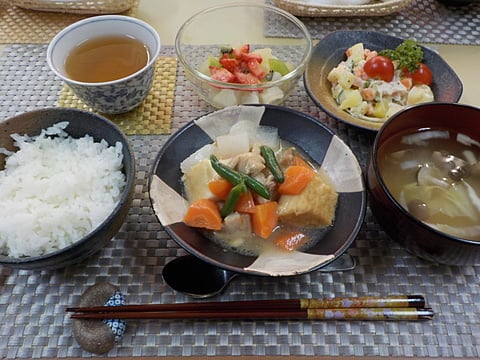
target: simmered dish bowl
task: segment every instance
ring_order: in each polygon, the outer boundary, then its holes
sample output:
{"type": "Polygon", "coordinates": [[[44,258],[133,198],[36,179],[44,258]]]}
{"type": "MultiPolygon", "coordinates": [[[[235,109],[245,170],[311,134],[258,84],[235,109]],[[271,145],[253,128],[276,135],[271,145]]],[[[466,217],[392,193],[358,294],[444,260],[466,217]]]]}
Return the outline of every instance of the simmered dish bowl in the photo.
{"type": "Polygon", "coordinates": [[[395,240],[402,244],[412,253],[430,261],[452,265],[477,265],[480,258],[480,177],[478,170],[480,158],[480,109],[472,106],[458,104],[438,103],[417,105],[402,111],[387,121],[377,134],[367,168],[367,175],[370,204],[373,213],[384,230],[395,240]]]}
{"type": "Polygon", "coordinates": [[[133,153],[125,136],[115,124],[103,117],[89,112],[72,109],[48,108],[21,114],[0,123],[0,163],[1,201],[0,210],[2,218],[0,238],[0,264],[14,268],[47,270],[64,267],[86,259],[101,249],[112,239],[123,223],[128,213],[133,193],[135,165],[133,153]]]}
{"type": "MultiPolygon", "coordinates": [[[[335,31],[325,36],[313,49],[312,57],[305,70],[304,81],[307,92],[314,102],[329,115],[338,120],[360,128],[377,131],[385,123],[386,118],[365,117],[361,115],[349,113],[335,100],[329,75],[335,67],[347,59],[346,50],[361,42],[364,48],[373,51],[379,52],[383,50],[394,50],[406,40],[379,32],[367,31],[335,31]]],[[[422,61],[430,69],[432,76],[432,81],[429,86],[435,102],[456,102],[460,99],[463,89],[462,83],[451,67],[444,61],[438,53],[426,47],[420,46],[423,56],[422,61]]],[[[373,82],[370,77],[364,79],[363,74],[359,74],[358,78],[362,78],[365,82],[373,82]]],[[[378,105],[385,105],[382,101],[378,101],[378,105]]],[[[378,93],[385,93],[383,88],[378,93]]],[[[343,83],[351,79],[343,79],[343,83]]],[[[404,86],[400,82],[397,86],[404,86]]]]}
{"type": "MultiPolygon", "coordinates": [[[[332,131],[316,120],[304,114],[278,106],[266,105],[262,106],[234,106],[208,114],[186,125],[168,141],[158,155],[151,173],[149,189],[153,207],[157,216],[167,232],[178,244],[197,257],[215,266],[236,272],[260,275],[292,275],[315,270],[329,263],[346,251],[357,235],[363,222],[366,199],[361,169],[353,153],[332,131]],[[233,138],[242,138],[241,130],[245,123],[257,119],[264,135],[260,135],[262,145],[268,143],[280,160],[282,156],[276,145],[278,139],[294,148],[313,165],[317,172],[325,175],[338,196],[334,209],[333,219],[322,222],[313,211],[309,213],[315,220],[310,228],[318,230],[309,246],[288,250],[274,246],[261,247],[252,251],[226,245],[219,241],[212,241],[212,232],[195,226],[188,226],[187,212],[197,198],[217,198],[205,194],[207,181],[219,178],[211,172],[215,167],[212,162],[211,152],[225,165],[233,168],[227,157],[217,152],[218,146],[222,141],[228,150],[233,138]],[[200,167],[189,183],[200,183],[204,186],[188,185],[186,168],[200,167]]],[[[253,228],[236,235],[242,242],[247,239],[264,243],[273,241],[275,230],[286,230],[280,220],[269,234],[258,233],[253,228]]],[[[271,175],[270,201],[256,199],[256,205],[278,200],[278,210],[273,212],[274,216],[282,217],[281,200],[273,194],[280,186],[271,175]]],[[[230,213],[222,214],[224,223],[215,235],[219,235],[228,226],[225,222],[230,213]]],[[[226,200],[217,202],[217,210],[223,210],[226,200]]],[[[311,203],[318,203],[318,193],[314,193],[311,203]]],[[[245,220],[255,222],[255,214],[245,220]]],[[[235,210],[230,215],[235,216],[242,210],[235,210]]],[[[256,173],[255,179],[263,179],[256,173]]],[[[249,180],[245,184],[250,188],[249,180]]],[[[255,208],[254,212],[258,214],[259,210],[255,208]]],[[[251,155],[259,157],[259,153],[251,155]]],[[[235,167],[236,171],[244,172],[235,167]]]]}

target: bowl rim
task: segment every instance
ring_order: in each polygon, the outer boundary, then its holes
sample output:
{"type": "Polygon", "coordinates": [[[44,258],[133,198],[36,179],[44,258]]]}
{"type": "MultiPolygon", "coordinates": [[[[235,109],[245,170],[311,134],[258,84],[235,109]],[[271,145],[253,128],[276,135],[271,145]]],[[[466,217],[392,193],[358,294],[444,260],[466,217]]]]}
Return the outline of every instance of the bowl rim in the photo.
{"type": "Polygon", "coordinates": [[[254,89],[263,89],[269,87],[278,86],[278,85],[302,75],[312,54],[313,48],[313,41],[310,32],[303,22],[287,11],[271,5],[245,2],[234,2],[215,6],[207,8],[196,13],[186,20],[179,29],[175,37],[174,45],[177,58],[185,69],[196,77],[213,85],[225,89],[243,90],[254,89]],[[297,26],[301,31],[305,40],[306,47],[299,65],[287,74],[276,80],[258,84],[243,84],[229,83],[216,80],[202,73],[195,68],[191,66],[181,51],[181,39],[184,32],[194,21],[203,16],[219,10],[238,7],[247,7],[261,9],[270,11],[282,16],[297,26]]]}
{"type": "MultiPolygon", "coordinates": [[[[0,265],[11,266],[19,268],[23,265],[28,266],[32,263],[39,261],[42,262],[56,257],[87,242],[91,237],[95,235],[106,225],[112,221],[123,204],[128,201],[134,188],[135,180],[135,159],[133,150],[126,136],[114,122],[101,115],[84,110],[72,108],[67,108],[49,107],[25,112],[6,119],[5,121],[15,121],[15,119],[30,115],[40,114],[51,111],[57,111],[78,113],[82,113],[86,115],[93,116],[107,124],[116,131],[122,140],[122,145],[129,156],[132,165],[130,173],[125,172],[126,182],[121,198],[114,208],[104,220],[89,232],[79,239],[66,247],[41,255],[25,257],[11,257],[0,253],[0,265]]],[[[124,157],[122,164],[126,161],[124,157]]]]}
{"type": "Polygon", "coordinates": [[[421,228],[428,232],[432,232],[438,236],[445,238],[454,242],[458,242],[464,244],[476,245],[480,244],[479,241],[463,238],[440,231],[431,226],[428,225],[411,214],[400,204],[390,192],[383,179],[378,163],[378,151],[380,139],[388,125],[398,117],[408,112],[413,111],[420,107],[429,107],[433,106],[438,107],[449,106],[466,108],[480,112],[480,107],[459,103],[437,102],[430,103],[423,103],[410,106],[398,112],[390,117],[379,130],[373,142],[371,155],[372,167],[373,171],[382,190],[396,210],[403,214],[407,218],[421,228]]]}

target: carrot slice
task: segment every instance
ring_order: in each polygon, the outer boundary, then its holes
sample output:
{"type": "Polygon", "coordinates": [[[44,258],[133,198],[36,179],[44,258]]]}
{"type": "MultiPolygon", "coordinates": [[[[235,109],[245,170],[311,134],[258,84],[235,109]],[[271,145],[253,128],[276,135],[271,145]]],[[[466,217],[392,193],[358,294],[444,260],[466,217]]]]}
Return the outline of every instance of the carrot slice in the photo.
{"type": "Polygon", "coordinates": [[[373,89],[371,88],[363,88],[361,91],[362,100],[363,99],[367,101],[371,101],[375,99],[375,93],[373,89]]]}
{"type": "Polygon", "coordinates": [[[255,211],[255,205],[254,201],[253,196],[250,190],[247,190],[247,192],[241,195],[236,205],[235,209],[237,212],[244,213],[254,213],[255,211]]]}
{"type": "Polygon", "coordinates": [[[278,221],[278,215],[277,211],[278,207],[278,203],[274,201],[270,201],[262,204],[255,205],[255,211],[252,215],[252,226],[255,233],[258,236],[265,239],[269,237],[277,225],[278,221]]]}
{"type": "Polygon", "coordinates": [[[226,200],[233,186],[234,185],[227,180],[223,178],[217,178],[219,179],[214,179],[210,181],[209,180],[208,186],[211,193],[217,197],[222,200],[226,200]]]}
{"type": "Polygon", "coordinates": [[[186,225],[193,227],[203,228],[213,230],[221,230],[222,226],[222,219],[219,208],[217,204],[214,200],[208,199],[199,199],[191,204],[187,210],[183,220],[186,225]]]}
{"type": "Polygon", "coordinates": [[[313,180],[316,175],[315,171],[311,168],[303,166],[294,165],[289,167],[285,170],[285,181],[278,186],[278,192],[283,195],[296,195],[301,193],[309,183],[313,180]]]}
{"type": "Polygon", "coordinates": [[[405,78],[400,79],[400,82],[405,86],[407,90],[410,90],[412,88],[413,84],[413,80],[409,77],[405,77],[405,78]]]}
{"type": "Polygon", "coordinates": [[[288,251],[293,251],[299,248],[303,245],[309,241],[309,237],[305,234],[299,231],[287,231],[289,232],[284,232],[274,239],[274,244],[288,251]]]}

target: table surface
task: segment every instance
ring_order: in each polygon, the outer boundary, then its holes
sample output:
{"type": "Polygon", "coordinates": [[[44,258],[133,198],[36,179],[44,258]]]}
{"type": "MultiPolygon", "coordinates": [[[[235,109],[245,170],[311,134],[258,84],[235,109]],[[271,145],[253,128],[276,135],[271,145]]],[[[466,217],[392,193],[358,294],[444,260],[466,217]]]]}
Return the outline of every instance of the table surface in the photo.
{"type": "MultiPolygon", "coordinates": [[[[436,313],[434,320],[423,322],[356,322],[271,320],[265,321],[148,321],[128,322],[125,335],[106,356],[123,358],[188,356],[192,358],[215,357],[224,359],[233,356],[275,358],[283,356],[337,357],[448,358],[480,358],[480,266],[453,267],[428,263],[409,254],[385,235],[367,208],[364,227],[348,252],[357,260],[357,266],[351,271],[324,273],[318,272],[287,278],[255,278],[241,275],[216,300],[228,300],[404,294],[423,294],[436,313]]],[[[169,303],[191,301],[191,299],[170,289],[164,282],[161,273],[165,263],[185,253],[163,230],[152,211],[148,196],[148,175],[154,160],[169,135],[129,135],[137,163],[137,175],[133,205],[124,225],[111,243],[97,255],[80,264],[56,271],[31,271],[0,268],[0,312],[3,316],[0,326],[0,358],[74,358],[91,357],[90,353],[83,351],[72,337],[71,322],[64,314],[65,307],[74,305],[85,290],[99,281],[108,281],[117,286],[126,294],[129,303],[169,303]]],[[[55,105],[63,84],[49,72],[44,60],[45,44],[5,44],[0,59],[0,121],[18,112],[55,105]],[[11,90],[16,87],[27,95],[23,95],[11,90]]],[[[218,0],[187,1],[163,0],[141,0],[136,16],[151,23],[159,32],[164,46],[162,55],[174,57],[173,41],[178,28],[185,19],[197,11],[224,1],[218,0]]],[[[299,80],[298,88],[284,105],[306,113],[331,127],[352,149],[364,168],[372,140],[372,134],[334,121],[314,105],[299,80]]],[[[480,46],[434,44],[440,54],[456,70],[464,85],[464,93],[460,102],[480,106],[480,86],[477,81],[480,46]]],[[[172,134],[191,120],[213,109],[195,95],[178,66],[172,117],[172,134]]]]}

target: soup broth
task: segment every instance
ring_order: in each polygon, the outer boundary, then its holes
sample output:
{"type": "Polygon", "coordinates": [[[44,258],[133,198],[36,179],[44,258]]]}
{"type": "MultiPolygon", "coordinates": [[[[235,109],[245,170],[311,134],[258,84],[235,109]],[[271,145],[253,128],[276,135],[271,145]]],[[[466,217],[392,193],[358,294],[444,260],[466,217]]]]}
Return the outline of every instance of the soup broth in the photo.
{"type": "Polygon", "coordinates": [[[147,65],[149,58],[149,54],[146,45],[134,38],[128,36],[118,35],[104,36],[90,39],[75,47],[68,56],[65,63],[65,70],[67,74],[71,79],[82,82],[95,83],[112,81],[126,77],[138,71],[147,65]]]}
{"type": "Polygon", "coordinates": [[[443,232],[459,237],[474,240],[480,240],[480,143],[462,134],[441,130],[427,130],[409,134],[399,134],[393,137],[383,144],[380,153],[384,155],[378,158],[378,165],[386,186],[397,201],[414,216],[425,223],[443,232]]]}

